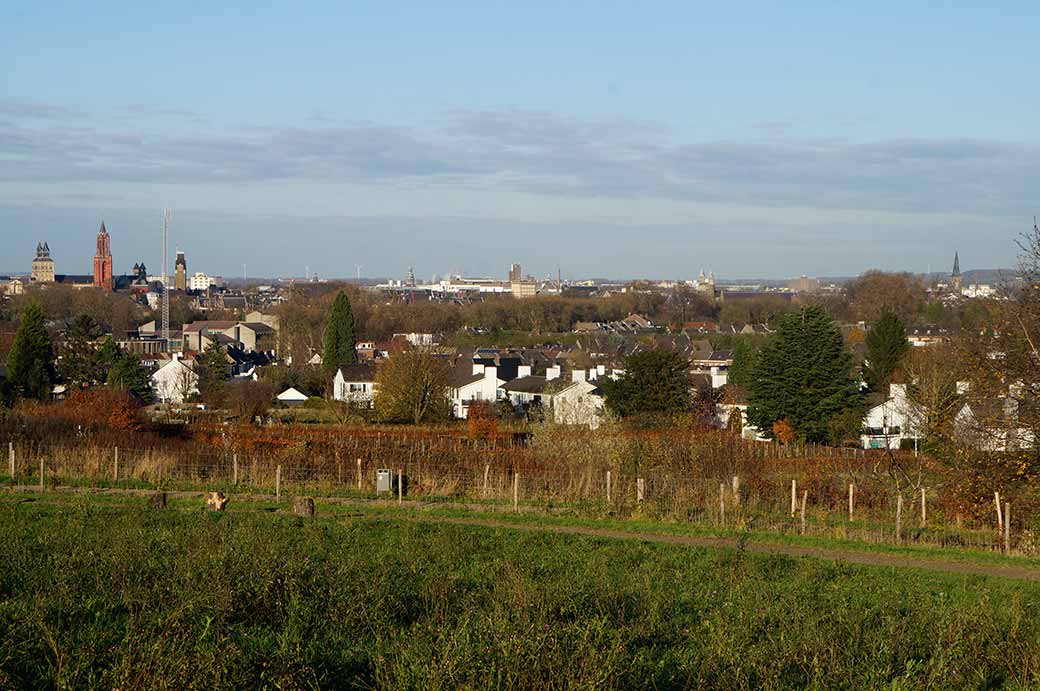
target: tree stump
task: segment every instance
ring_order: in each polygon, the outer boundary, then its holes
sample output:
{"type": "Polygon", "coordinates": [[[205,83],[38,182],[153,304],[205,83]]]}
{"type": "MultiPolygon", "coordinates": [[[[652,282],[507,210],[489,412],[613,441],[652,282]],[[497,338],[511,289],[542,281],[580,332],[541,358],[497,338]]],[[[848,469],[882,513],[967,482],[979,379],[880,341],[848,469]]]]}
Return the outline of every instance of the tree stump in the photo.
{"type": "Polygon", "coordinates": [[[209,492],[206,497],[206,507],[213,511],[224,511],[229,499],[221,492],[209,492]]]}
{"type": "Polygon", "coordinates": [[[165,509],[167,506],[167,496],[166,492],[157,492],[149,495],[149,504],[152,509],[165,509]]]}
{"type": "Polygon", "coordinates": [[[293,504],[293,510],[294,514],[300,516],[313,517],[315,513],[315,505],[313,499],[309,497],[295,497],[293,504]]]}

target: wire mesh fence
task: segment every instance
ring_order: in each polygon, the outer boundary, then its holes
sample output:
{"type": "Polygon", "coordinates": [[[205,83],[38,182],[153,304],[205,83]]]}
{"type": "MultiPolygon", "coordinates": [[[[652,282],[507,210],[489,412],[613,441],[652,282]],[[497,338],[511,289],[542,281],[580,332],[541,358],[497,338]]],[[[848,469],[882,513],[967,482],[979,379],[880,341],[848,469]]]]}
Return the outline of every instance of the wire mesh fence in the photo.
{"type": "Polygon", "coordinates": [[[77,443],[54,444],[8,442],[8,481],[24,485],[153,488],[276,495],[321,495],[360,499],[393,499],[444,504],[489,511],[529,511],[578,517],[659,520],[737,530],[800,533],[834,538],[1036,552],[1028,511],[1015,511],[1016,525],[1003,526],[1001,499],[995,497],[995,520],[989,522],[952,512],[943,502],[941,490],[922,487],[895,489],[876,477],[878,455],[852,449],[801,449],[827,461],[828,473],[813,473],[791,447],[726,440],[724,448],[701,450],[696,462],[664,466],[640,462],[668,451],[627,446],[584,454],[579,447],[589,439],[580,437],[576,445],[538,448],[514,439],[477,442],[465,438],[372,434],[330,437],[335,443],[315,443],[314,437],[278,447],[240,443],[222,430],[213,432],[224,436],[222,447],[198,445],[177,449],[141,444],[128,437],[124,446],[77,443]],[[389,471],[390,486],[379,487],[378,472],[389,471]]]}

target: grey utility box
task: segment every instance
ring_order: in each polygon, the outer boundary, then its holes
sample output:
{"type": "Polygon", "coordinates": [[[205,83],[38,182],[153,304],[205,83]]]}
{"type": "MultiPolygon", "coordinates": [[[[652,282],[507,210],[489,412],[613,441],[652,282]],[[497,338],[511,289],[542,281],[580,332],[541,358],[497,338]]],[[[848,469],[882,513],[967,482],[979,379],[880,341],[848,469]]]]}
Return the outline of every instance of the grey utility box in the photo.
{"type": "Polygon", "coordinates": [[[393,471],[390,469],[377,469],[376,474],[376,492],[379,493],[392,491],[393,483],[393,471]]]}

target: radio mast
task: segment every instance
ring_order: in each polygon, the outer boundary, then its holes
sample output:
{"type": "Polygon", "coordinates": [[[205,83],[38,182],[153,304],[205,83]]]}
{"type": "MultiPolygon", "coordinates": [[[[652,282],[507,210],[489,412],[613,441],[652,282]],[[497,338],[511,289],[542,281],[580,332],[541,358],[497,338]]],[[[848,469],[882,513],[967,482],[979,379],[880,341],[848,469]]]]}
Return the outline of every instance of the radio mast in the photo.
{"type": "Polygon", "coordinates": [[[169,300],[168,277],[167,271],[168,267],[168,228],[172,213],[171,209],[167,208],[162,211],[163,224],[162,241],[162,261],[161,280],[162,284],[161,305],[161,330],[166,349],[170,349],[169,300]]]}

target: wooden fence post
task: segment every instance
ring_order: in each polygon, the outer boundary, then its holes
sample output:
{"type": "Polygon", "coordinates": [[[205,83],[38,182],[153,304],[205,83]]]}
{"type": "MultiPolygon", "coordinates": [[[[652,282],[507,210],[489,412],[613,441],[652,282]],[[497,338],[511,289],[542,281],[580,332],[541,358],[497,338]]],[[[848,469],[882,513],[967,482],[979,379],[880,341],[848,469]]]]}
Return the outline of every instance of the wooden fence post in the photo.
{"type": "Polygon", "coordinates": [[[725,483],[720,483],[719,503],[720,509],[720,525],[725,526],[725,483]]]}
{"type": "Polygon", "coordinates": [[[233,454],[233,485],[237,487],[238,481],[238,465],[237,454],[233,454]]]}
{"type": "Polygon", "coordinates": [[[119,462],[119,458],[118,447],[115,447],[114,459],[113,470],[113,482],[118,484],[119,470],[118,472],[119,462]]]}
{"type": "Polygon", "coordinates": [[[489,477],[490,465],[486,464],[484,469],[483,484],[483,495],[486,497],[489,491],[489,477]]]}
{"type": "Polygon", "coordinates": [[[803,535],[806,531],[806,514],[807,494],[808,494],[807,490],[803,490],[801,505],[800,515],[801,523],[801,531],[803,535]]]}
{"type": "Polygon", "coordinates": [[[1001,507],[999,491],[995,491],[994,494],[997,515],[998,529],[1003,529],[1004,522],[1001,511],[1001,507]]]}
{"type": "Polygon", "coordinates": [[[281,484],[281,480],[282,466],[278,465],[276,468],[276,500],[280,498],[281,484]]]}
{"type": "Polygon", "coordinates": [[[1004,506],[1004,550],[1006,554],[1010,554],[1010,536],[1011,514],[1011,506],[1010,502],[1006,502],[1004,506]]]}
{"type": "Polygon", "coordinates": [[[43,492],[45,488],[45,471],[44,460],[41,455],[40,462],[40,468],[39,491],[43,492]]]}
{"type": "Polygon", "coordinates": [[[853,520],[854,510],[854,484],[850,482],[848,489],[848,518],[850,522],[853,520]]]}
{"type": "Polygon", "coordinates": [[[738,475],[734,475],[732,479],[732,489],[734,497],[734,503],[736,507],[739,507],[741,503],[740,490],[740,479],[738,475]]]}
{"type": "Polygon", "coordinates": [[[358,457],[356,461],[357,471],[357,488],[359,492],[362,488],[362,459],[358,457]]]}
{"type": "Polygon", "coordinates": [[[15,451],[14,447],[13,442],[9,442],[9,458],[10,474],[12,485],[15,481],[16,467],[16,460],[15,451]]]}
{"type": "Polygon", "coordinates": [[[513,488],[513,500],[514,512],[519,512],[518,504],[519,482],[519,477],[520,477],[518,473],[514,473],[513,488]]]}
{"type": "Polygon", "coordinates": [[[925,488],[922,487],[921,490],[920,500],[921,518],[921,528],[925,527],[926,523],[926,497],[925,488]]]}
{"type": "Polygon", "coordinates": [[[607,469],[606,474],[606,500],[608,504],[611,502],[611,471],[607,469]]]}
{"type": "Polygon", "coordinates": [[[643,478],[637,478],[637,502],[643,502],[645,497],[645,482],[643,478]]]}
{"type": "Polygon", "coordinates": [[[796,512],[797,497],[796,490],[796,480],[792,478],[791,485],[791,501],[790,514],[793,519],[796,512]]]}
{"type": "Polygon", "coordinates": [[[903,502],[901,491],[897,496],[896,525],[896,541],[901,542],[901,517],[903,502]]]}
{"type": "Polygon", "coordinates": [[[398,469],[398,503],[400,507],[403,503],[403,469],[398,469]]]}

